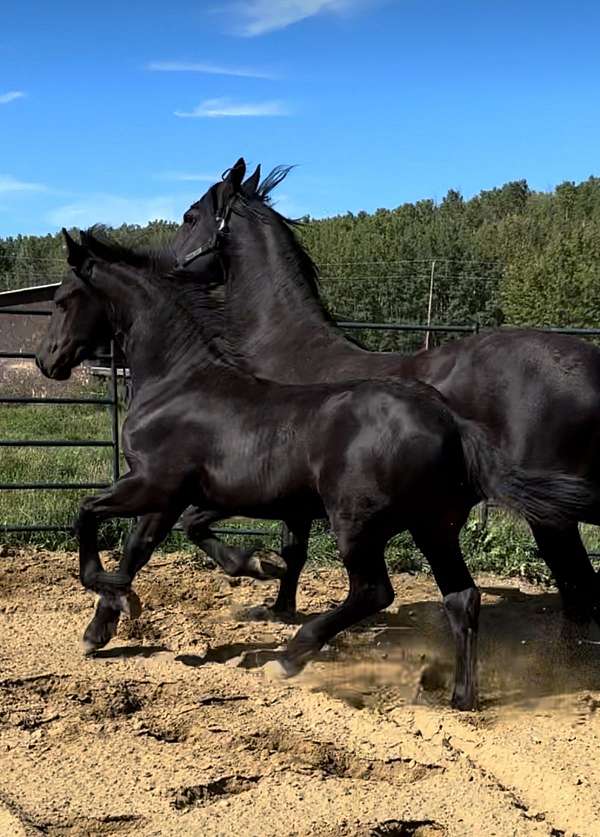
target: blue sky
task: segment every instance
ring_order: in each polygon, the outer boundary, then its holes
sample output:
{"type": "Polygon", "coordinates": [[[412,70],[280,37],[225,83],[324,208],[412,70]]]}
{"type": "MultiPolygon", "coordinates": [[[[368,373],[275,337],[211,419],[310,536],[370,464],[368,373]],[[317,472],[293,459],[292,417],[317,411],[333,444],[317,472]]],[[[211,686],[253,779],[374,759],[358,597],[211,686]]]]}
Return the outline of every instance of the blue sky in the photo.
{"type": "Polygon", "coordinates": [[[595,2],[440,0],[234,0],[222,3],[106,0],[101,4],[22,0],[4,13],[0,40],[0,235],[54,231],[63,225],[142,223],[156,217],[176,219],[240,154],[267,169],[280,162],[299,165],[279,191],[279,208],[290,215],[322,215],[387,207],[422,198],[441,199],[450,187],[468,196],[512,179],[526,178],[534,189],[549,189],[563,180],[580,180],[600,172],[600,48],[600,6],[595,2]]]}

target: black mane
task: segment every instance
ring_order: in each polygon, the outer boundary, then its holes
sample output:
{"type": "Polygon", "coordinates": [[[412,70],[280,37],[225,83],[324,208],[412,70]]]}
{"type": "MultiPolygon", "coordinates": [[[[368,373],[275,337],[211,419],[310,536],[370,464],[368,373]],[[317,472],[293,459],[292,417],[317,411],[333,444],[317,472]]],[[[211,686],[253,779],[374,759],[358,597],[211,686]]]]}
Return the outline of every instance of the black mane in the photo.
{"type": "MultiPolygon", "coordinates": [[[[264,203],[270,204],[270,194],[287,176],[295,166],[289,166],[279,165],[274,168],[261,182],[254,194],[247,197],[254,197],[264,203]]],[[[298,223],[286,218],[287,223],[298,223]]]]}
{"type": "MultiPolygon", "coordinates": [[[[272,169],[253,193],[244,193],[234,207],[234,212],[243,216],[256,218],[260,223],[274,227],[279,224],[280,229],[286,233],[280,242],[282,254],[286,261],[297,268],[292,274],[293,282],[303,290],[307,290],[306,299],[315,302],[327,323],[335,324],[335,320],[322,300],[320,294],[320,278],[319,269],[298,235],[296,228],[302,225],[302,220],[288,218],[277,211],[272,204],[271,193],[287,176],[294,167],[279,165],[272,169]]],[[[281,287],[288,278],[277,275],[272,278],[281,287]]],[[[248,247],[247,243],[239,246],[248,247]]]]}
{"type": "Polygon", "coordinates": [[[110,236],[105,226],[101,225],[94,225],[81,233],[82,244],[88,247],[93,253],[106,262],[115,263],[120,262],[139,269],[147,271],[155,276],[165,276],[176,275],[177,255],[169,243],[158,248],[146,247],[135,248],[120,243],[110,236]]]}
{"type": "MultiPolygon", "coordinates": [[[[269,228],[278,239],[277,245],[287,269],[273,273],[266,282],[259,274],[242,285],[230,276],[225,286],[221,285],[219,276],[214,276],[214,282],[202,267],[202,258],[198,263],[197,269],[178,269],[179,254],[170,243],[157,248],[134,248],[123,245],[110,238],[105,228],[96,226],[81,235],[85,242],[99,257],[111,262],[122,262],[164,281],[174,281],[174,290],[193,315],[205,321],[207,310],[227,309],[227,298],[243,292],[250,308],[262,308],[264,295],[280,289],[284,294],[292,282],[320,319],[336,329],[335,320],[320,296],[319,270],[297,233],[302,221],[287,218],[272,206],[272,193],[294,167],[285,165],[274,167],[253,191],[243,187],[233,207],[234,214],[269,228]]],[[[253,240],[241,234],[227,237],[225,245],[247,254],[254,252],[253,240]]],[[[236,343],[238,323],[228,321],[224,315],[230,346],[236,343]]],[[[197,204],[203,203],[219,184],[215,184],[197,204]]],[[[348,337],[350,342],[360,346],[360,342],[348,337]]]]}

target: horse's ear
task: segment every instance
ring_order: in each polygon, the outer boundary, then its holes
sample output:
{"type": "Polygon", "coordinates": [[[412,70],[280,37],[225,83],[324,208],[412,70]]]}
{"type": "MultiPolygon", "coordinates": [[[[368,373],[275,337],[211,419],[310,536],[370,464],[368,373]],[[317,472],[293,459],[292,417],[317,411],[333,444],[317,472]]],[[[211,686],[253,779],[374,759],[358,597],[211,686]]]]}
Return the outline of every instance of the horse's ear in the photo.
{"type": "Polygon", "coordinates": [[[90,272],[89,268],[90,254],[87,247],[77,242],[73,239],[65,228],[62,228],[62,233],[65,241],[67,252],[67,260],[69,264],[81,279],[88,280],[90,272]]]}
{"type": "Polygon", "coordinates": [[[247,197],[251,197],[256,194],[260,181],[261,171],[261,167],[259,163],[252,175],[246,179],[242,185],[242,190],[247,197]]]}
{"type": "Polygon", "coordinates": [[[233,198],[240,193],[246,170],[246,165],[243,158],[239,158],[237,162],[223,175],[223,183],[218,185],[216,194],[217,198],[216,205],[216,209],[217,215],[223,215],[233,198]]]}
{"type": "Polygon", "coordinates": [[[65,241],[67,253],[67,260],[70,266],[76,269],[82,266],[88,255],[86,248],[74,240],[65,228],[62,228],[62,233],[65,241]]]}
{"type": "Polygon", "coordinates": [[[232,195],[239,192],[246,173],[246,164],[244,158],[240,157],[237,161],[229,170],[223,181],[230,187],[232,195]]]}

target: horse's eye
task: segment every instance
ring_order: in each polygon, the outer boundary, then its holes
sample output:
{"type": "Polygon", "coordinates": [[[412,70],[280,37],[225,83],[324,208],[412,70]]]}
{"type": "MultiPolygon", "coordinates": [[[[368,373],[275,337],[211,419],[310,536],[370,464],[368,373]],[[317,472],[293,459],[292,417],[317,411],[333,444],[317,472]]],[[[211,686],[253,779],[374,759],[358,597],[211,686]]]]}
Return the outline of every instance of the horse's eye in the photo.
{"type": "Polygon", "coordinates": [[[184,218],[183,217],[184,223],[192,225],[194,222],[194,216],[190,213],[185,213],[184,218]]]}

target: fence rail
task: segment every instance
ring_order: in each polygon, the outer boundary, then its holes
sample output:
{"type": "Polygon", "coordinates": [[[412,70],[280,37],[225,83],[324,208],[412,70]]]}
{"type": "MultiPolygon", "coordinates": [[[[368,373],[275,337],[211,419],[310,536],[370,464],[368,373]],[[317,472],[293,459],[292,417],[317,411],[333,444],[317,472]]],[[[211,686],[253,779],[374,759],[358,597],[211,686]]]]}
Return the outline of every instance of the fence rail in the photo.
{"type": "MultiPolygon", "coordinates": [[[[56,404],[109,406],[111,410],[111,440],[0,440],[0,447],[55,447],[60,448],[83,447],[112,449],[112,480],[118,479],[120,473],[119,450],[119,419],[118,378],[127,374],[128,370],[118,368],[114,342],[109,355],[99,354],[96,362],[109,361],[109,366],[92,367],[93,372],[108,379],[108,396],[103,398],[83,397],[26,397],[8,396],[0,397],[0,404],[17,404],[50,405],[56,404]]],[[[435,333],[458,334],[474,334],[480,331],[479,323],[455,324],[362,322],[341,320],[336,323],[340,328],[352,331],[366,330],[431,334],[435,333]]],[[[54,283],[36,287],[0,292],[0,315],[21,316],[50,316],[52,309],[28,309],[21,306],[39,302],[50,302],[60,284],[54,283]]],[[[68,483],[64,482],[23,483],[0,483],[0,490],[18,491],[33,490],[94,490],[108,487],[110,483],[96,482],[68,483]]],[[[48,524],[26,525],[26,524],[0,526],[0,533],[72,532],[72,525],[48,524]]],[[[569,327],[546,327],[539,330],[555,333],[589,337],[600,337],[600,329],[592,329],[569,327]]],[[[277,533],[249,528],[234,529],[225,527],[213,529],[214,533],[268,537],[277,533]]],[[[35,353],[5,350],[0,352],[0,359],[35,359],[35,353]]],[[[286,538],[285,527],[282,527],[282,539],[286,538]]]]}
{"type": "MultiPolygon", "coordinates": [[[[5,396],[0,397],[0,404],[21,405],[85,405],[108,406],[111,411],[111,439],[74,440],[68,439],[0,439],[0,448],[112,448],[112,481],[118,479],[120,472],[119,454],[117,373],[114,344],[111,344],[110,355],[99,354],[97,362],[110,361],[110,376],[107,397],[5,396]]],[[[21,306],[42,302],[50,302],[53,298],[59,283],[54,283],[36,287],[0,292],[0,315],[46,317],[52,314],[52,308],[40,309],[25,308],[21,306]]],[[[94,481],[86,482],[49,482],[38,482],[0,483],[0,491],[14,491],[49,490],[54,491],[97,490],[108,487],[111,483],[94,481]]],[[[50,532],[71,531],[72,525],[35,525],[18,524],[0,526],[0,533],[50,532]]],[[[0,359],[13,360],[33,360],[37,356],[31,352],[3,350],[0,354],[0,359]]]]}

